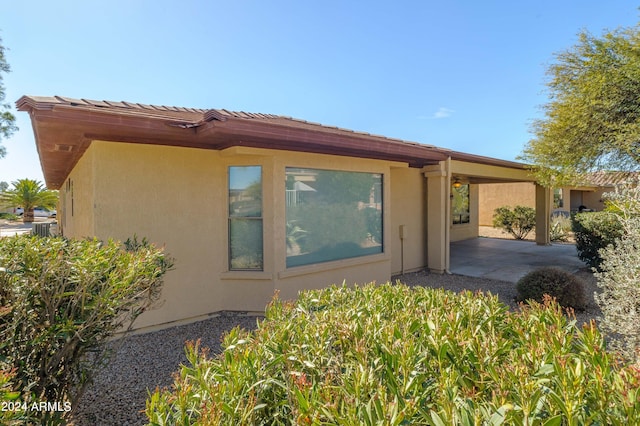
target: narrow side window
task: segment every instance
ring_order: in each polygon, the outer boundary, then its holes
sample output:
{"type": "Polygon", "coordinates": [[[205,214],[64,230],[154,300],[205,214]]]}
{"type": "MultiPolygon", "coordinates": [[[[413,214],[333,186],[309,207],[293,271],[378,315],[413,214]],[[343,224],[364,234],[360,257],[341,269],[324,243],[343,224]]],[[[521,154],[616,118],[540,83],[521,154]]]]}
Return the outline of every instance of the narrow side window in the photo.
{"type": "Polygon", "coordinates": [[[230,166],[229,170],[228,202],[229,270],[263,270],[263,229],[262,206],[262,166],[230,166]]]}

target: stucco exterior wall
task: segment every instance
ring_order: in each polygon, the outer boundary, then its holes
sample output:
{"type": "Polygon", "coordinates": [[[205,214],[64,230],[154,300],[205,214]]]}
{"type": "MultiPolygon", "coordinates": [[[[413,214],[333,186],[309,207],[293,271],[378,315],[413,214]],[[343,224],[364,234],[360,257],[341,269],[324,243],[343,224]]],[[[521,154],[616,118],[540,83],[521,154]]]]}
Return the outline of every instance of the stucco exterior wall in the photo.
{"type": "Polygon", "coordinates": [[[424,268],[427,264],[426,253],[426,179],[420,169],[410,168],[392,168],[390,189],[391,221],[390,229],[386,240],[387,246],[391,249],[392,257],[391,269],[393,275],[403,271],[407,272],[424,268]],[[404,226],[403,240],[400,237],[400,226],[404,226]]]}
{"type": "Polygon", "coordinates": [[[585,192],[583,195],[583,201],[585,206],[590,209],[597,211],[602,211],[605,207],[603,197],[604,193],[613,191],[613,188],[599,188],[594,191],[585,192]]]}
{"type": "Polygon", "coordinates": [[[59,225],[65,235],[78,238],[91,237],[95,235],[95,223],[93,215],[95,174],[94,175],[95,152],[94,147],[90,146],[76,165],[64,183],[60,191],[59,208],[57,214],[59,225]]]}
{"type": "MultiPolygon", "coordinates": [[[[75,214],[69,218],[69,203],[65,205],[66,224],[65,235],[73,237],[95,236],[99,238],[124,240],[135,234],[165,248],[176,260],[175,269],[167,274],[159,308],[143,313],[136,323],[136,328],[159,328],[179,322],[196,320],[221,310],[262,311],[277,289],[283,299],[295,298],[300,290],[345,283],[385,282],[390,278],[394,235],[390,221],[391,203],[390,189],[393,184],[392,162],[238,147],[220,151],[213,151],[164,146],[94,141],[69,177],[74,180],[75,214]],[[296,167],[370,172],[383,174],[384,253],[292,268],[286,268],[285,167],[296,167]],[[228,271],[228,168],[232,165],[262,165],[263,186],[264,271],[228,271]],[[81,205],[78,190],[95,194],[91,197],[83,195],[81,205]]],[[[420,185],[419,171],[397,177],[408,185],[420,185]]],[[[411,247],[419,251],[419,218],[411,242],[411,247]]],[[[421,254],[411,253],[411,265],[418,265],[421,254]]],[[[415,203],[412,190],[403,197],[415,203]]],[[[420,190],[415,189],[415,197],[420,199],[420,190]]]]}
{"type": "Polygon", "coordinates": [[[496,208],[505,206],[512,207],[519,205],[534,208],[536,207],[535,186],[533,182],[520,182],[516,183],[507,183],[483,184],[479,185],[479,226],[492,226],[493,220],[493,213],[496,208]]]}

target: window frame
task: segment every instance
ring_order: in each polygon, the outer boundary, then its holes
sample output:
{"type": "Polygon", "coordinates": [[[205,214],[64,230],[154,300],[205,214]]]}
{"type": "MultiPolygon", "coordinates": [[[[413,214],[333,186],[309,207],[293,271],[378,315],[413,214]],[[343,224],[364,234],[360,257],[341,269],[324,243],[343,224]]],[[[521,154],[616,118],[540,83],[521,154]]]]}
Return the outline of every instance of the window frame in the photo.
{"type": "Polygon", "coordinates": [[[264,167],[260,164],[233,164],[227,166],[227,259],[227,267],[229,272],[262,272],[265,270],[264,247],[265,242],[264,235],[264,202],[263,198],[264,192],[264,167]],[[252,215],[246,216],[234,216],[231,211],[232,199],[231,190],[239,188],[231,188],[232,182],[232,178],[231,173],[232,169],[241,169],[243,168],[259,168],[260,188],[260,213],[257,217],[252,215]],[[261,225],[260,246],[260,267],[251,268],[247,267],[242,268],[233,266],[234,257],[232,241],[232,222],[246,222],[259,221],[261,225]]]}
{"type": "Polygon", "coordinates": [[[452,193],[451,196],[451,220],[453,226],[468,225],[471,223],[471,187],[469,183],[464,183],[459,188],[455,188],[452,184],[451,189],[452,193]],[[466,187],[467,208],[466,213],[455,213],[454,205],[455,201],[455,195],[453,192],[455,192],[461,195],[460,188],[466,187]],[[466,221],[462,218],[466,214],[466,221]],[[459,220],[456,220],[456,217],[459,217],[459,220]]]}

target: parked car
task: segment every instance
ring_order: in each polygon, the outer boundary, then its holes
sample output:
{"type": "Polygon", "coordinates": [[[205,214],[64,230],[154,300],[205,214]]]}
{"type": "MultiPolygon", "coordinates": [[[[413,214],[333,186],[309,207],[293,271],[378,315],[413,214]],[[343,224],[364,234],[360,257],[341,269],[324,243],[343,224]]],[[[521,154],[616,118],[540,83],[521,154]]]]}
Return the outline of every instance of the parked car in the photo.
{"type": "MultiPolygon", "coordinates": [[[[34,207],[34,217],[56,217],[57,213],[55,209],[51,211],[40,207],[36,207],[35,209],[34,207]]],[[[24,209],[19,207],[15,209],[15,214],[21,216],[24,214],[24,209]]]]}

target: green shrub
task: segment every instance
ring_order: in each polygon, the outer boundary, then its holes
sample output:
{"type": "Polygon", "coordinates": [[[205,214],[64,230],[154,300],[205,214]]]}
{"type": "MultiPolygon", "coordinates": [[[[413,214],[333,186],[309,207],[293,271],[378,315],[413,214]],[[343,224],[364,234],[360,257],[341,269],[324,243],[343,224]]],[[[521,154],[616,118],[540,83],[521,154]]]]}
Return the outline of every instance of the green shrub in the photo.
{"type": "Polygon", "coordinates": [[[11,221],[17,221],[21,217],[12,213],[2,212],[0,212],[0,219],[3,219],[11,221]]]}
{"type": "Polygon", "coordinates": [[[640,416],[640,370],[621,366],[605,349],[604,340],[593,323],[580,330],[564,316],[559,305],[547,299],[544,306],[535,302],[514,314],[493,295],[448,292],[443,290],[387,284],[346,287],[301,292],[297,303],[274,300],[266,309],[266,319],[252,332],[235,329],[224,338],[222,354],[212,358],[194,342],[185,347],[190,365],[182,366],[171,390],[156,390],[147,400],[146,413],[151,425],[171,424],[366,425],[481,425],[533,425],[634,424],[640,416]]]}
{"type": "Polygon", "coordinates": [[[520,240],[525,239],[530,232],[535,229],[536,219],[535,209],[523,206],[515,206],[512,211],[509,207],[500,207],[495,209],[493,219],[493,226],[504,230],[512,235],[515,239],[520,240]]]}
{"type": "Polygon", "coordinates": [[[629,359],[640,363],[640,186],[627,186],[620,189],[618,193],[611,194],[609,202],[618,212],[619,222],[622,229],[621,236],[615,244],[601,250],[599,255],[602,259],[600,266],[601,272],[596,274],[599,286],[602,290],[595,298],[602,311],[603,317],[601,323],[604,330],[611,332],[613,337],[612,346],[620,351],[629,359]]]}
{"type": "Polygon", "coordinates": [[[572,228],[571,219],[567,217],[560,215],[552,215],[550,222],[550,240],[558,242],[565,242],[569,240],[570,233],[572,228]]]}
{"type": "Polygon", "coordinates": [[[20,393],[13,390],[12,387],[12,380],[14,377],[14,371],[9,369],[4,363],[0,363],[0,424],[5,425],[14,425],[25,424],[29,420],[24,414],[19,399],[20,393]]]}
{"type": "Polygon", "coordinates": [[[583,310],[586,306],[586,296],[583,282],[574,275],[560,269],[551,267],[537,269],[528,273],[517,282],[516,286],[518,293],[517,300],[521,302],[528,300],[533,300],[542,303],[546,294],[556,299],[559,304],[564,307],[569,307],[579,310],[583,310]]]}
{"type": "Polygon", "coordinates": [[[612,212],[604,211],[602,212],[592,212],[578,213],[572,216],[572,227],[575,237],[578,254],[580,259],[590,266],[599,269],[602,261],[600,254],[600,250],[614,244],[617,238],[621,237],[622,229],[620,222],[620,216],[612,212]]]}
{"type": "MultiPolygon", "coordinates": [[[[159,297],[163,275],[171,266],[171,261],[159,250],[150,246],[146,241],[128,240],[125,244],[128,250],[123,249],[120,244],[112,241],[105,243],[95,240],[70,240],[59,237],[45,238],[26,235],[0,239],[0,357],[14,373],[11,383],[12,389],[19,392],[19,399],[29,407],[33,403],[58,403],[73,407],[95,368],[107,359],[106,340],[131,325],[135,319],[159,297]]],[[[65,410],[51,411],[26,410],[23,414],[34,417],[34,423],[57,424],[66,416],[65,410]]]]}

